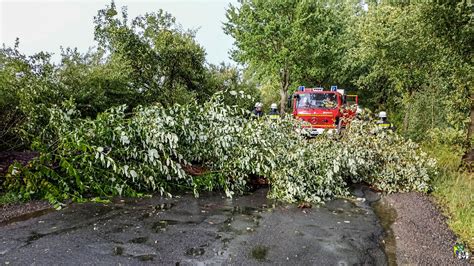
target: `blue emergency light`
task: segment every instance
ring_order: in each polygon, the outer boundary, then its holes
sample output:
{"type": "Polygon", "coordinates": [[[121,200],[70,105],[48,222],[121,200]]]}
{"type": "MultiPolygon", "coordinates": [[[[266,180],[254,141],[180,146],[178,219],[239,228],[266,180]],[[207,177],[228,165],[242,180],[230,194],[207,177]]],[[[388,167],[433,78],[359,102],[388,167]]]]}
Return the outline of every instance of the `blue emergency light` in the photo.
{"type": "Polygon", "coordinates": [[[332,85],[331,87],[331,91],[337,91],[337,85],[332,85]]]}
{"type": "Polygon", "coordinates": [[[304,91],[305,90],[305,86],[299,86],[298,89],[298,91],[304,91]]]}

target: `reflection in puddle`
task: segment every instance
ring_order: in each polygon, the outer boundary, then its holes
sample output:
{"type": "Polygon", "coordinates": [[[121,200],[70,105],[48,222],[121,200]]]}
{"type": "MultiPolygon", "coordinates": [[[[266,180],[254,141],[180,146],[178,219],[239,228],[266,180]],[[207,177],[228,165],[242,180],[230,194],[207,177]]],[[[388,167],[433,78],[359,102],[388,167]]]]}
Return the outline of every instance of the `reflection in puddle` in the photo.
{"type": "Polygon", "coordinates": [[[175,204],[171,203],[164,203],[157,205],[153,206],[153,209],[157,211],[163,211],[171,209],[175,204]]]}
{"type": "Polygon", "coordinates": [[[395,237],[393,232],[391,226],[394,222],[397,216],[395,209],[390,206],[386,200],[383,198],[373,203],[372,206],[376,215],[377,215],[383,228],[385,233],[384,240],[384,246],[388,261],[388,265],[397,265],[396,258],[396,246],[395,237]]]}
{"type": "Polygon", "coordinates": [[[227,212],[231,214],[232,215],[240,214],[247,215],[253,215],[259,211],[259,209],[253,207],[245,206],[235,206],[229,209],[225,209],[224,212],[227,212]]]}
{"type": "Polygon", "coordinates": [[[161,220],[157,222],[156,222],[152,225],[152,229],[157,233],[163,232],[166,231],[167,227],[170,225],[174,225],[178,224],[178,221],[172,220],[161,220]]]}
{"type": "Polygon", "coordinates": [[[192,247],[194,248],[191,248],[186,251],[186,255],[191,256],[200,256],[204,254],[205,252],[204,248],[198,248],[192,247]]]}

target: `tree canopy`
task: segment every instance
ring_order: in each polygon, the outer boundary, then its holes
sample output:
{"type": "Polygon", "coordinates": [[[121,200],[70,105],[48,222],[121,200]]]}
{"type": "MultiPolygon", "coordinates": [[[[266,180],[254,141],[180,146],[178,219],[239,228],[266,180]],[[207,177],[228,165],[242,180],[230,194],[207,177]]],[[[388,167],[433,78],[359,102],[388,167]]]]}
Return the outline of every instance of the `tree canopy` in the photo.
{"type": "Polygon", "coordinates": [[[284,111],[286,104],[289,86],[301,82],[310,82],[318,84],[327,84],[332,81],[332,75],[333,69],[341,57],[342,40],[344,35],[346,21],[343,14],[348,14],[348,6],[337,3],[327,3],[316,1],[262,1],[257,0],[253,1],[241,1],[238,6],[231,5],[227,11],[228,22],[224,23],[224,30],[235,39],[235,49],[232,54],[236,61],[251,67],[260,76],[261,80],[271,80],[278,81],[280,85],[280,110],[284,111]]]}

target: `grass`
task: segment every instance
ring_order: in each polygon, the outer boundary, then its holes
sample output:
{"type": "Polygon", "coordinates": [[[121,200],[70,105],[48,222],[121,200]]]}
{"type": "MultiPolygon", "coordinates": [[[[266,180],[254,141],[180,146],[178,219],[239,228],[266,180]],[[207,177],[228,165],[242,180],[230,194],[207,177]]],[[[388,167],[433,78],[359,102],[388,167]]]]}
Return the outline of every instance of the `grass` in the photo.
{"type": "Polygon", "coordinates": [[[474,174],[471,173],[455,172],[445,174],[436,180],[434,184],[436,188],[433,194],[438,201],[444,208],[449,219],[448,224],[458,236],[472,248],[474,247],[474,192],[473,188],[474,178],[474,174]]]}
{"type": "Polygon", "coordinates": [[[436,145],[431,144],[424,147],[425,151],[438,160],[439,171],[439,175],[433,179],[433,184],[434,190],[433,195],[436,199],[443,209],[445,214],[448,218],[448,224],[453,231],[457,234],[462,241],[466,243],[472,248],[474,248],[474,174],[460,169],[462,153],[461,147],[456,147],[438,144],[436,145]]]}

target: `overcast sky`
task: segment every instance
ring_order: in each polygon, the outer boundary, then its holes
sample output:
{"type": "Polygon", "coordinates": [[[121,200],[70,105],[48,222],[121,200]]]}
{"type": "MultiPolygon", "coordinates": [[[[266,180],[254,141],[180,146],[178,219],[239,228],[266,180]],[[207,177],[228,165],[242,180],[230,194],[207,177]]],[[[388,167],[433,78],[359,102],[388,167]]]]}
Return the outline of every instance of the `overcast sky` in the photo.
{"type": "MultiPolygon", "coordinates": [[[[27,1],[21,0],[0,0],[0,19],[1,23],[0,36],[0,42],[12,47],[16,37],[20,37],[20,51],[28,55],[41,51],[54,52],[57,56],[60,51],[60,46],[67,47],[77,47],[79,51],[86,52],[90,46],[96,45],[93,39],[93,17],[97,14],[97,10],[101,9],[110,4],[110,0],[31,0],[27,1]]],[[[236,4],[237,0],[115,0],[116,5],[119,9],[123,6],[128,6],[129,19],[140,15],[162,9],[172,14],[184,28],[199,29],[196,38],[199,43],[204,47],[207,53],[207,62],[217,64],[223,61],[231,62],[228,53],[232,46],[232,38],[224,34],[222,28],[222,22],[226,20],[225,15],[225,10],[231,2],[236,4]]]]}

